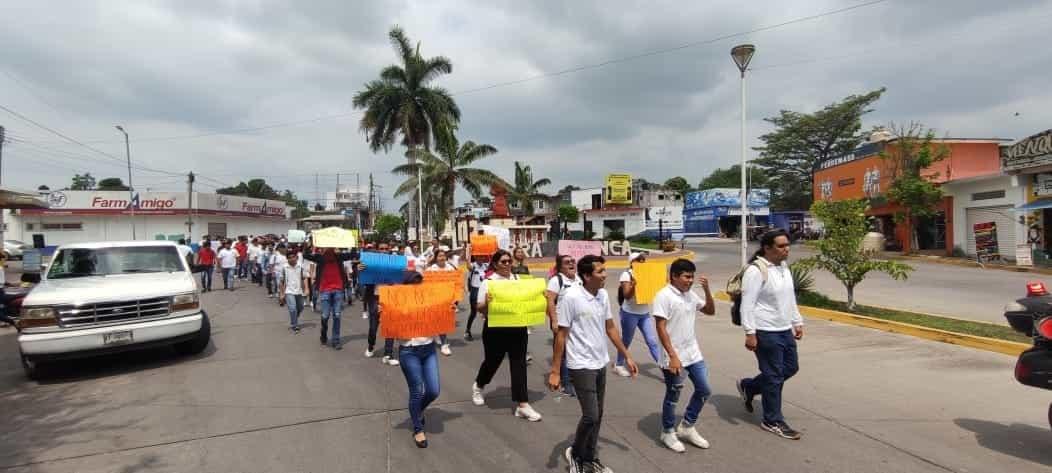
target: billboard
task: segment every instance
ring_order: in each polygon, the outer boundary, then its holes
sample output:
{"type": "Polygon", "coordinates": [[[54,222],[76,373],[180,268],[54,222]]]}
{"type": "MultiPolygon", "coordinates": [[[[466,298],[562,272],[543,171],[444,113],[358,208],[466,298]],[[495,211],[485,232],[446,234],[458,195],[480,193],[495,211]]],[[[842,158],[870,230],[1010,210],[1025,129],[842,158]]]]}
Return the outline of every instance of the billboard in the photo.
{"type": "Polygon", "coordinates": [[[632,185],[632,178],[630,174],[609,174],[606,179],[606,183],[604,189],[604,204],[633,204],[632,185]]]}
{"type": "MultiPolygon", "coordinates": [[[[741,207],[739,188],[714,188],[688,193],[685,197],[685,209],[694,209],[714,207],[741,207]]],[[[770,189],[750,189],[748,197],[748,206],[755,208],[768,206],[770,198],[770,189]]]]}

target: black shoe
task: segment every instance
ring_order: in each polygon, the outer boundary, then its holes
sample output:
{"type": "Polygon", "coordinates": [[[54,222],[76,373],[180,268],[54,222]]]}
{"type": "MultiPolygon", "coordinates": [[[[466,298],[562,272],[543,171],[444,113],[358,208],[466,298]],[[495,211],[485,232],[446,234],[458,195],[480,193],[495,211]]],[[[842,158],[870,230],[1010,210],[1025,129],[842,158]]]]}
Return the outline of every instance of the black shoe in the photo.
{"type": "Polygon", "coordinates": [[[738,391],[743,402],[745,410],[749,413],[753,413],[754,409],[752,403],[752,397],[747,395],[744,385],[745,379],[740,379],[736,384],[738,391]]]}
{"type": "Polygon", "coordinates": [[[334,344],[333,344],[332,348],[337,351],[342,350],[342,344],[340,343],[336,343],[334,344]]]}
{"type": "Polygon", "coordinates": [[[598,458],[597,458],[587,464],[592,468],[589,471],[596,473],[607,473],[613,471],[607,467],[600,462],[598,458]]]}
{"type": "Polygon", "coordinates": [[[798,440],[801,438],[801,434],[794,430],[783,421],[772,423],[763,422],[761,424],[762,428],[783,438],[793,440],[798,440]]]}
{"type": "Polygon", "coordinates": [[[415,445],[419,448],[427,448],[428,446],[428,442],[426,438],[424,440],[420,441],[419,441],[414,438],[415,445]]]}
{"type": "Polygon", "coordinates": [[[473,341],[474,339],[471,333],[472,332],[466,332],[465,335],[465,340],[469,341],[473,341]]]}

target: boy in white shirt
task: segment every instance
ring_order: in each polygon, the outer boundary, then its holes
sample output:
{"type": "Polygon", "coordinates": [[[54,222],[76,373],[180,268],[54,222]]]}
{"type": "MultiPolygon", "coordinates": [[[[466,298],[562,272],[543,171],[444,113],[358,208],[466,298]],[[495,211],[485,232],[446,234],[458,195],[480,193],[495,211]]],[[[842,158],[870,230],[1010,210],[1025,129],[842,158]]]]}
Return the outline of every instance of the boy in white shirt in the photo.
{"type": "Polygon", "coordinates": [[[606,340],[610,341],[625,358],[625,365],[633,378],[639,371],[622,342],[610,308],[609,296],[604,288],[606,277],[605,261],[601,256],[587,255],[577,263],[577,271],[584,284],[571,286],[557,304],[558,333],[555,340],[551,370],[548,379],[548,386],[553,392],[560,388],[561,380],[560,367],[565,353],[569,371],[582,411],[572,446],[564,452],[572,473],[587,471],[606,472],[612,471],[600,463],[597,454],[597,446],[602,418],[606,383],[606,366],[610,361],[606,340]]]}
{"type": "Polygon", "coordinates": [[[279,299],[279,305],[288,305],[290,320],[290,330],[294,333],[300,333],[300,328],[298,321],[304,307],[305,298],[310,296],[310,288],[307,281],[304,267],[300,264],[296,253],[290,253],[287,258],[287,263],[281,269],[279,275],[281,299],[279,299]]]}
{"type": "Polygon", "coordinates": [[[698,311],[710,316],[715,314],[715,306],[706,277],[700,276],[696,279],[705,292],[704,302],[691,288],[695,281],[696,268],[693,262],[685,259],[678,259],[670,266],[670,283],[656,295],[652,305],[652,313],[655,318],[657,333],[663,348],[659,362],[664,375],[666,389],[662,410],[662,443],[673,451],[680,453],[686,451],[680,437],[700,448],[709,448],[709,442],[700,435],[694,427],[701,410],[711,393],[707,377],[707,368],[695,334],[695,323],[698,311]],[[687,406],[683,419],[677,427],[675,410],[686,377],[689,377],[694,386],[694,392],[687,406]]]}

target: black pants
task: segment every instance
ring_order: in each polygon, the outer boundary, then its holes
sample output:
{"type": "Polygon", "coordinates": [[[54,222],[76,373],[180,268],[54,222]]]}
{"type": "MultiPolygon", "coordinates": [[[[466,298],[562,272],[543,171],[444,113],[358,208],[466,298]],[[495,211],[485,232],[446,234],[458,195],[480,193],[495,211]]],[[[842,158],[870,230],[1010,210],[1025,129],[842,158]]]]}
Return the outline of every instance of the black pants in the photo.
{"type": "Polygon", "coordinates": [[[466,333],[470,333],[472,328],[473,323],[477,315],[476,305],[478,297],[479,289],[478,287],[469,287],[469,317],[467,322],[466,333]]]}
{"type": "MultiPolygon", "coordinates": [[[[370,352],[374,349],[376,342],[380,321],[380,315],[378,307],[378,296],[366,294],[364,297],[364,302],[368,315],[369,326],[367,342],[370,352]]],[[[384,356],[394,356],[394,339],[385,339],[384,348],[384,356]]]]}
{"type": "Polygon", "coordinates": [[[581,407],[581,417],[578,424],[572,449],[572,455],[577,459],[584,462],[597,460],[597,446],[601,424],[605,394],[606,376],[606,368],[595,370],[582,369],[568,371],[581,407]]]}
{"type": "Polygon", "coordinates": [[[526,327],[502,328],[490,328],[484,325],[482,337],[484,348],[484,359],[479,369],[476,379],[476,384],[481,388],[489,384],[507,354],[509,365],[511,378],[512,400],[518,403],[528,402],[528,394],[526,386],[527,375],[526,356],[528,340],[526,327]]]}

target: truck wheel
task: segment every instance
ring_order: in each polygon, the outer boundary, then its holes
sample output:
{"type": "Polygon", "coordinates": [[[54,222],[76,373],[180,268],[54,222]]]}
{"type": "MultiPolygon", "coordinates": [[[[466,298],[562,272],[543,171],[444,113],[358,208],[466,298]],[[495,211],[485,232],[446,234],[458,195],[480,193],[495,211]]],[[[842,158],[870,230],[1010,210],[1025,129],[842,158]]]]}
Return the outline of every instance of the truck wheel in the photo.
{"type": "Polygon", "coordinates": [[[206,313],[202,312],[202,324],[198,333],[194,338],[174,345],[174,349],[181,355],[195,355],[201,353],[208,345],[210,341],[210,324],[209,319],[206,313]]]}
{"type": "Polygon", "coordinates": [[[26,377],[31,380],[38,380],[40,373],[40,368],[39,363],[31,360],[25,355],[20,352],[21,363],[26,377]]]}

